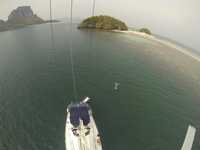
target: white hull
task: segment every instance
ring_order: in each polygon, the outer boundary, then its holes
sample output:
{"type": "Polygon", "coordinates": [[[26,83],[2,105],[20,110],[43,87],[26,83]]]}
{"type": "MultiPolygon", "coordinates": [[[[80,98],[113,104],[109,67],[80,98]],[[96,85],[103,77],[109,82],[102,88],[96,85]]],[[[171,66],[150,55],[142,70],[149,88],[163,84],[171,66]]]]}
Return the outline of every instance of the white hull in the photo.
{"type": "Polygon", "coordinates": [[[71,123],[70,120],[70,111],[68,107],[67,112],[67,116],[65,132],[65,138],[66,150],[102,150],[102,146],[100,140],[99,133],[92,115],[92,112],[90,108],[88,111],[90,121],[88,125],[87,123],[87,126],[84,126],[84,124],[82,120],[80,118],[80,124],[76,127],[78,135],[78,136],[75,135],[72,130],[75,128],[71,123]],[[88,135],[84,134],[86,133],[86,128],[90,127],[89,133],[88,135]]]}

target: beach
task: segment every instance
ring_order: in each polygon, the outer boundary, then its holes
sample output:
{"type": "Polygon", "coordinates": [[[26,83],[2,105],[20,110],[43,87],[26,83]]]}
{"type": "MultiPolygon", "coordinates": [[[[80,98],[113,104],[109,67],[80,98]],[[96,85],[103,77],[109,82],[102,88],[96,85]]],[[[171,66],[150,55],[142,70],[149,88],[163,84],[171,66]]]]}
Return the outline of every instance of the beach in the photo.
{"type": "Polygon", "coordinates": [[[148,50],[152,52],[150,53],[148,53],[148,57],[153,61],[162,63],[170,64],[171,68],[167,67],[165,69],[167,72],[178,71],[180,74],[185,75],[191,79],[192,79],[192,84],[199,86],[200,86],[200,77],[199,79],[200,71],[200,57],[194,54],[179,46],[167,41],[154,36],[143,33],[136,31],[130,31],[132,30],[124,31],[116,31],[115,29],[115,32],[120,32],[128,34],[135,34],[149,39],[157,42],[161,43],[161,45],[160,49],[155,49],[154,46],[149,45],[149,46],[148,50]]]}
{"type": "Polygon", "coordinates": [[[125,33],[136,34],[140,36],[141,36],[157,41],[169,46],[189,56],[200,62],[200,57],[199,57],[192,53],[180,47],[179,46],[165,40],[161,39],[158,37],[152,36],[154,35],[149,35],[143,32],[133,31],[132,30],[124,31],[113,30],[113,31],[125,33]]]}

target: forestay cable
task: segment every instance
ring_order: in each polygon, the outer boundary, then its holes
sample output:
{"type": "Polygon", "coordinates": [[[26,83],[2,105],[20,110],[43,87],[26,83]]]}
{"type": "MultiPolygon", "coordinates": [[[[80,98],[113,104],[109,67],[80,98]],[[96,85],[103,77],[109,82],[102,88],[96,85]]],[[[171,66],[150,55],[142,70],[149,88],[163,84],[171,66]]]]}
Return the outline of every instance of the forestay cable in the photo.
{"type": "Polygon", "coordinates": [[[94,16],[95,6],[95,0],[94,0],[93,7],[93,11],[92,16],[94,16]]]}
{"type": "Polygon", "coordinates": [[[72,73],[73,83],[74,89],[75,99],[77,103],[77,95],[76,88],[75,79],[74,70],[73,55],[72,39],[72,19],[73,5],[73,0],[71,0],[71,11],[70,26],[70,43],[71,57],[71,65],[72,73]]]}
{"type": "Polygon", "coordinates": [[[57,60],[55,50],[54,37],[52,23],[52,13],[51,0],[50,1],[50,16],[51,30],[52,41],[54,53],[54,57],[56,64],[57,67],[57,60]]]}
{"type": "MultiPolygon", "coordinates": [[[[95,0],[94,0],[93,5],[92,18],[93,16],[94,17],[95,5],[95,0]]],[[[91,49],[91,43],[92,35],[92,31],[91,29],[90,40],[90,51],[91,49]]],[[[95,24],[95,22],[94,18],[93,19],[93,25],[96,25],[95,24]]],[[[95,26],[94,26],[94,27],[95,27],[95,26]]]]}
{"type": "MultiPolygon", "coordinates": [[[[88,77],[90,77],[90,63],[91,59],[90,61],[91,54],[91,50],[92,40],[92,30],[90,30],[90,36],[89,49],[89,60],[88,69],[89,67],[88,75],[89,73],[88,77]]],[[[95,0],[94,0],[93,5],[92,16],[93,18],[94,16],[95,6],[95,0]]],[[[95,22],[94,18],[93,19],[93,24],[95,24],[95,22]]]]}
{"type": "MultiPolygon", "coordinates": [[[[92,31],[91,29],[90,38],[90,45],[89,49],[91,52],[91,45],[92,35],[92,31]]],[[[93,5],[92,18],[93,16],[94,17],[95,5],[95,0],[94,1],[93,5]]],[[[93,23],[95,26],[95,22],[94,18],[93,19],[93,23]]]]}

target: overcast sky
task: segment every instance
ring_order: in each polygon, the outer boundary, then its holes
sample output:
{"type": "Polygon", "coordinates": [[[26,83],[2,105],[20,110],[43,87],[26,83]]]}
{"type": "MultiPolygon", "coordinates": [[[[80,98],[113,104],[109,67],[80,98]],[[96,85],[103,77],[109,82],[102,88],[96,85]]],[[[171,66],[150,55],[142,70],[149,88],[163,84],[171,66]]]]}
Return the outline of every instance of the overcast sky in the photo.
{"type": "MultiPolygon", "coordinates": [[[[174,40],[184,44],[193,48],[200,51],[200,0],[96,0],[95,15],[108,15],[116,18],[126,23],[130,27],[138,28],[139,29],[144,27],[149,28],[152,33],[158,34],[174,40]]],[[[49,19],[49,0],[0,0],[0,19],[6,21],[11,11],[19,6],[31,6],[33,12],[43,19],[45,20],[49,19]]],[[[92,12],[93,0],[74,0],[73,9],[73,17],[84,18],[91,16],[92,12]]],[[[70,17],[70,4],[71,0],[52,0],[52,8],[53,18],[70,17]]]]}

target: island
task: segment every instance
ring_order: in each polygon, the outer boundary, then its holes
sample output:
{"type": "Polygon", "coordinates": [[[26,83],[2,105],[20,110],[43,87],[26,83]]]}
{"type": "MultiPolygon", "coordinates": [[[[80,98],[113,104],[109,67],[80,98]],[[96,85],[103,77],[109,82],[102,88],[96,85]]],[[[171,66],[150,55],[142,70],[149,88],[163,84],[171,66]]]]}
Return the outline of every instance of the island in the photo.
{"type": "Polygon", "coordinates": [[[151,34],[150,30],[146,28],[143,28],[139,30],[139,32],[143,32],[147,34],[151,35],[151,34]]]}
{"type": "Polygon", "coordinates": [[[2,20],[0,20],[0,32],[3,31],[4,31],[5,25],[6,22],[2,20]]]}
{"type": "Polygon", "coordinates": [[[105,15],[98,15],[100,16],[95,16],[87,18],[80,23],[77,27],[78,29],[82,29],[91,28],[96,29],[113,30],[121,30],[125,31],[129,29],[128,28],[125,23],[117,19],[116,19],[113,17],[105,15]]]}
{"type": "Polygon", "coordinates": [[[59,21],[55,20],[50,21],[52,20],[45,21],[39,17],[35,14],[33,12],[30,6],[21,6],[14,10],[12,11],[8,17],[8,20],[6,21],[0,20],[0,32],[10,30],[24,27],[30,25],[40,24],[52,22],[57,22],[59,21]]]}

